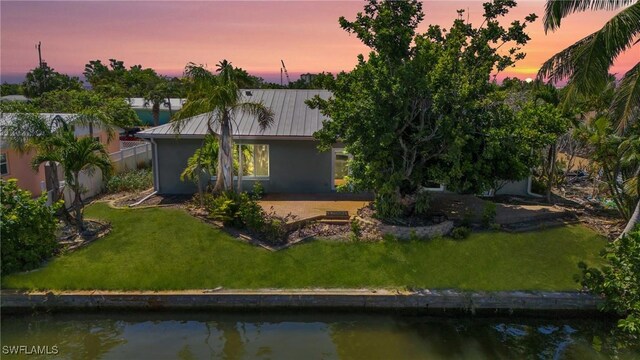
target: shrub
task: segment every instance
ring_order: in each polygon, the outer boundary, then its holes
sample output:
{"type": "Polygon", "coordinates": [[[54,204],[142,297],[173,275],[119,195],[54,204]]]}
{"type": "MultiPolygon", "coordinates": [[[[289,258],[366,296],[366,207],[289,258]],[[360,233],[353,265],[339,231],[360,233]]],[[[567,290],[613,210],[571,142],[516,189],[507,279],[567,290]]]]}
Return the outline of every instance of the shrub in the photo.
{"type": "Polygon", "coordinates": [[[356,241],[360,239],[362,234],[362,230],[359,222],[354,219],[352,219],[350,223],[350,227],[351,231],[350,238],[352,241],[356,241]]]}
{"type": "Polygon", "coordinates": [[[489,229],[493,231],[497,231],[501,230],[501,225],[497,223],[492,223],[491,225],[490,223],[489,229]]]}
{"type": "Polygon", "coordinates": [[[153,176],[151,170],[146,168],[135,170],[131,170],[111,176],[108,180],[106,186],[107,192],[112,193],[125,191],[129,192],[145,190],[153,186],[153,176]]]}
{"type": "Polygon", "coordinates": [[[215,196],[209,194],[204,196],[204,203],[209,212],[209,217],[218,221],[222,221],[224,225],[234,227],[240,229],[246,229],[260,236],[266,241],[273,244],[278,244],[284,242],[288,231],[286,225],[286,218],[282,219],[273,214],[267,214],[258,203],[256,197],[245,192],[239,193],[228,191],[215,196]]]}
{"type": "Polygon", "coordinates": [[[42,196],[37,199],[33,199],[31,193],[17,187],[17,182],[14,178],[7,181],[0,179],[1,193],[0,197],[1,209],[0,231],[1,241],[1,270],[3,275],[18,271],[26,271],[37,267],[45,260],[52,256],[58,247],[58,243],[55,234],[57,223],[55,214],[61,203],[51,207],[46,205],[46,197],[42,196]]]}
{"type": "Polygon", "coordinates": [[[462,220],[461,221],[461,225],[464,227],[470,227],[473,221],[473,216],[474,216],[473,212],[469,209],[466,209],[463,214],[462,220]]]}
{"type": "Polygon", "coordinates": [[[415,210],[414,210],[417,215],[426,215],[430,207],[430,196],[429,192],[425,191],[421,191],[416,195],[415,204],[415,210]]]}
{"type": "Polygon", "coordinates": [[[461,226],[453,229],[451,233],[451,237],[457,240],[459,240],[466,239],[471,233],[471,229],[467,227],[463,226],[461,226]]]}
{"type": "Polygon", "coordinates": [[[489,228],[491,224],[495,223],[496,215],[496,204],[492,202],[485,202],[482,215],[482,223],[485,228],[489,228]]]}
{"type": "Polygon", "coordinates": [[[280,244],[285,242],[288,231],[285,222],[279,219],[275,218],[269,218],[264,223],[260,232],[264,239],[268,242],[272,244],[280,244]]]}
{"type": "Polygon", "coordinates": [[[264,194],[264,188],[261,182],[260,181],[256,181],[253,186],[252,191],[252,197],[258,200],[262,198],[264,194]]]}
{"type": "Polygon", "coordinates": [[[376,212],[376,217],[387,220],[391,220],[396,219],[402,215],[404,211],[404,208],[402,204],[393,193],[380,192],[376,196],[375,200],[374,205],[376,212]]]}
{"type": "Polygon", "coordinates": [[[608,263],[600,268],[588,268],[584,262],[578,263],[582,273],[578,279],[581,284],[597,294],[603,294],[606,298],[604,309],[616,312],[625,317],[618,322],[618,326],[624,331],[636,336],[640,335],[640,228],[629,235],[609,243],[601,254],[602,258],[608,263]]]}
{"type": "Polygon", "coordinates": [[[233,193],[225,192],[217,196],[213,196],[209,194],[204,195],[204,206],[208,209],[210,218],[214,220],[223,222],[226,225],[231,225],[237,217],[237,211],[236,200],[232,197],[228,195],[233,193]]]}

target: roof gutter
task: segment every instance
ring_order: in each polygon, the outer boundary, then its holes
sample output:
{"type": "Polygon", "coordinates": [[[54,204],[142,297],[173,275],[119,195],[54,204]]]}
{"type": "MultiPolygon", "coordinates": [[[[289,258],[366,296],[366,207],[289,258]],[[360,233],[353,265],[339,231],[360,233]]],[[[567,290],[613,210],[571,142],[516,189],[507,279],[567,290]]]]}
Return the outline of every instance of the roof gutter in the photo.
{"type": "MultiPolygon", "coordinates": [[[[265,136],[257,135],[237,135],[232,137],[235,140],[289,140],[312,141],[317,140],[312,136],[283,136],[269,135],[265,136]]],[[[204,139],[206,135],[202,134],[183,134],[179,135],[173,134],[145,134],[137,133],[136,136],[145,139],[204,139]]]]}

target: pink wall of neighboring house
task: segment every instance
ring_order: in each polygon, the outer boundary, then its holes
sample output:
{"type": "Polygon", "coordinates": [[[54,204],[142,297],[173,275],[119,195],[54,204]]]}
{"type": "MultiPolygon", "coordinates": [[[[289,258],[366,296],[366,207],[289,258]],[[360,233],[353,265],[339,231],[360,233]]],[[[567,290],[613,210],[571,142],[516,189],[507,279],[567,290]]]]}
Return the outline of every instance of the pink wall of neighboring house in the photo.
{"type": "MultiPolygon", "coordinates": [[[[7,179],[14,178],[18,180],[18,186],[22,189],[30,191],[35,197],[43,194],[42,187],[45,181],[45,166],[41,165],[36,173],[31,167],[31,161],[35,154],[33,151],[22,154],[13,149],[3,147],[1,152],[7,156],[8,170],[8,175],[1,175],[2,179],[7,179]]],[[[94,137],[99,137],[101,143],[105,144],[108,153],[120,151],[120,142],[116,133],[110,143],[108,140],[108,134],[103,131],[98,133],[94,133],[94,137]]]]}
{"type": "Polygon", "coordinates": [[[45,174],[44,165],[40,165],[39,169],[36,173],[31,167],[31,161],[35,154],[32,150],[21,155],[18,151],[8,148],[10,149],[3,149],[2,153],[7,155],[8,174],[2,175],[2,179],[7,179],[14,178],[18,180],[17,184],[19,188],[30,191],[34,196],[38,196],[42,194],[41,183],[45,181],[45,174]]]}

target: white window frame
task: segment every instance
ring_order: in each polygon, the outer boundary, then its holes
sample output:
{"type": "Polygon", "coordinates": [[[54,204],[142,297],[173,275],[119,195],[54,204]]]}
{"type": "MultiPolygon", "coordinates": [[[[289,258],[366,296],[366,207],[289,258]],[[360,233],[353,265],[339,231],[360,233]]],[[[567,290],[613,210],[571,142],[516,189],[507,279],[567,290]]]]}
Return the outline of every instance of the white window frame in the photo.
{"type": "MultiPolygon", "coordinates": [[[[263,176],[250,175],[242,174],[242,181],[267,181],[270,179],[271,169],[270,144],[248,143],[238,143],[233,146],[237,146],[238,153],[239,155],[241,150],[240,146],[255,146],[257,145],[266,146],[267,150],[268,162],[268,166],[267,168],[268,172],[268,176],[261,175],[263,176]]],[[[212,175],[210,179],[214,182],[217,178],[217,175],[212,175]]],[[[239,180],[237,174],[234,174],[233,180],[235,181],[239,180]]],[[[254,157],[254,170],[255,168],[255,155],[254,157]]]]}
{"type": "Polygon", "coordinates": [[[345,151],[345,148],[332,148],[331,159],[331,182],[330,180],[331,186],[331,190],[336,190],[335,181],[335,159],[337,154],[340,153],[347,155],[350,161],[353,157],[351,154],[345,151]]]}
{"type": "Polygon", "coordinates": [[[8,154],[7,153],[3,153],[1,154],[0,155],[0,166],[4,161],[5,166],[7,170],[6,173],[1,173],[0,175],[4,176],[10,174],[10,169],[9,165],[8,154]]]}

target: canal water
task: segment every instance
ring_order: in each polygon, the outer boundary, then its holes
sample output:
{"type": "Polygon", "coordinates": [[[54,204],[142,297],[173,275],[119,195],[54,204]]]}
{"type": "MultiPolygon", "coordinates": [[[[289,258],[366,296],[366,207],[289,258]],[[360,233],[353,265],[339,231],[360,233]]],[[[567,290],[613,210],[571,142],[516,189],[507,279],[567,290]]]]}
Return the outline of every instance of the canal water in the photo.
{"type": "Polygon", "coordinates": [[[613,334],[615,323],[604,319],[573,319],[569,320],[514,318],[451,318],[399,315],[331,313],[233,313],[105,313],[3,316],[1,325],[2,359],[22,358],[39,359],[256,359],[604,359],[616,356],[621,359],[640,359],[640,348],[637,344],[622,350],[619,346],[620,338],[613,334]],[[18,350],[21,355],[7,355],[18,350]]]}

